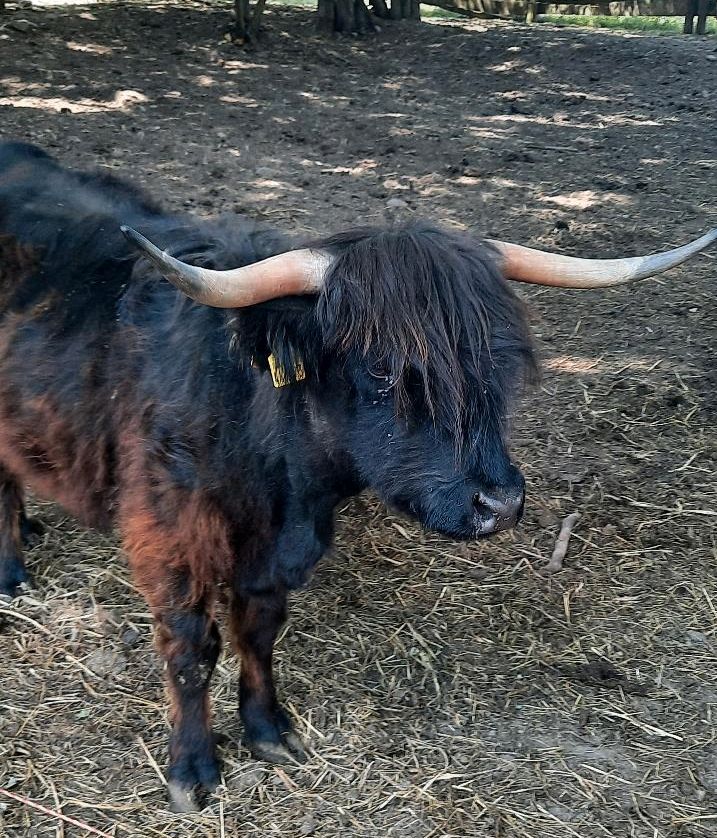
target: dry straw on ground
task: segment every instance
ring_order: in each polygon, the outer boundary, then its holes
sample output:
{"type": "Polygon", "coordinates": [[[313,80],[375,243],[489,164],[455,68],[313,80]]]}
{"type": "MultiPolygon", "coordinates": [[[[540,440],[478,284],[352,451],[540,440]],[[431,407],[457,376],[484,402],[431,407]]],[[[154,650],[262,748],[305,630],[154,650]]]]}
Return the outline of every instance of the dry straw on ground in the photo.
{"type": "MultiPolygon", "coordinates": [[[[248,835],[411,838],[697,838],[717,831],[716,490],[714,253],[658,282],[588,295],[527,290],[546,374],[515,418],[515,451],[529,482],[526,516],[520,530],[477,545],[458,545],[423,532],[364,496],[341,509],[337,544],[308,589],[293,596],[291,620],[278,645],[277,672],[282,695],[313,755],[305,766],[277,768],[254,762],[242,748],[236,712],[237,662],[224,656],[214,677],[215,727],[222,737],[225,785],[208,810],[188,818],[171,816],[165,806],[166,705],[146,607],[135,594],[113,538],[84,532],[53,506],[34,507],[49,529],[28,555],[37,590],[0,611],[0,788],[118,838],[188,838],[248,835]],[[581,513],[560,572],[544,575],[560,524],[572,511],[581,513]]],[[[224,8],[96,5],[84,11],[33,13],[39,29],[1,41],[0,132],[50,145],[67,161],[133,170],[178,209],[251,212],[295,230],[327,230],[404,211],[484,230],[492,235],[589,255],[655,250],[715,226],[717,64],[702,61],[708,42],[488,24],[387,28],[374,40],[333,43],[315,39],[306,12],[271,12],[267,50],[248,55],[220,42],[224,8]]],[[[84,829],[10,798],[0,798],[0,833],[11,838],[81,838],[84,829]]]]}

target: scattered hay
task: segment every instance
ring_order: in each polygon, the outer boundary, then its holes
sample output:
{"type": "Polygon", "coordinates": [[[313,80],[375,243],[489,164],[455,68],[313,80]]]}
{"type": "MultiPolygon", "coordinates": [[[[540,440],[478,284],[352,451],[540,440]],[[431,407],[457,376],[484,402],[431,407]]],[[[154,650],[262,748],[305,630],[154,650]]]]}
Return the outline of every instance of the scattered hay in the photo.
{"type": "MultiPolygon", "coordinates": [[[[335,552],[322,563],[310,588],[293,596],[292,617],[277,647],[277,679],[281,693],[312,753],[307,765],[276,768],[253,761],[242,747],[236,713],[237,661],[222,657],[213,680],[215,722],[224,761],[224,785],[208,809],[190,818],[170,815],[165,798],[167,708],[147,608],[133,590],[113,539],[84,532],[52,506],[32,506],[49,528],[27,557],[38,588],[0,611],[0,788],[118,838],[190,838],[245,835],[341,838],[613,838],[708,838],[717,829],[717,760],[715,756],[717,589],[716,490],[714,257],[705,258],[659,282],[597,294],[526,290],[547,369],[541,388],[530,394],[515,422],[515,454],[529,481],[525,521],[518,530],[482,544],[458,545],[421,531],[365,496],[344,507],[335,552]],[[561,520],[578,508],[582,516],[562,573],[545,578],[540,569],[561,520]]],[[[311,35],[312,18],[303,13],[271,13],[273,51],[248,56],[218,42],[225,10],[156,6],[98,5],[87,13],[52,11],[35,40],[2,41],[2,75],[20,96],[64,97],[110,101],[116,88],[139,89],[150,101],[131,104],[127,113],[65,114],[22,107],[3,109],[3,131],[55,145],[65,160],[106,161],[169,193],[176,206],[206,199],[215,211],[240,208],[291,224],[324,229],[382,217],[387,199],[398,195],[414,212],[473,225],[478,193],[486,197],[487,231],[500,237],[596,254],[657,249],[714,225],[715,66],[702,63],[696,39],[645,38],[489,24],[388,28],[375,39],[332,45],[311,35]],[[544,197],[594,192],[585,211],[564,210],[544,197]],[[693,91],[672,68],[690,60],[703,76],[693,91]],[[66,41],[112,48],[102,54],[65,48],[66,41]],[[256,177],[256,165],[277,169],[277,177],[256,177]]],[[[0,798],[0,833],[11,838],[79,838],[88,832],[14,799],[0,798]]]]}

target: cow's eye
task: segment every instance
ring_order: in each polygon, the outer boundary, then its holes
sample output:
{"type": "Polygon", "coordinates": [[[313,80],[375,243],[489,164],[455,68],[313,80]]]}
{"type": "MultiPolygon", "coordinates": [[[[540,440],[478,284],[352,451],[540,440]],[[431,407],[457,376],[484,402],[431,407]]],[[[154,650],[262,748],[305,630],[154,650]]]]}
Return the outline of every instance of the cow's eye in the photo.
{"type": "Polygon", "coordinates": [[[392,378],[392,374],[388,364],[377,362],[368,367],[368,371],[372,378],[385,382],[392,378]]]}

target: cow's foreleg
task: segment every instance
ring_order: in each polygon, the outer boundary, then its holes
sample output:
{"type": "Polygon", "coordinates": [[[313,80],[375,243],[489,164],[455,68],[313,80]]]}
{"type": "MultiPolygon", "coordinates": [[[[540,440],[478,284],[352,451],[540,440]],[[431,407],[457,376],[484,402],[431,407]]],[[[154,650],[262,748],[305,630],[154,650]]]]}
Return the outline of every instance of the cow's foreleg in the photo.
{"type": "Polygon", "coordinates": [[[30,581],[22,556],[22,543],[24,526],[27,521],[24,512],[21,487],[12,475],[0,466],[0,594],[14,596],[22,584],[30,581]]]}
{"type": "Polygon", "coordinates": [[[232,605],[232,632],[241,660],[240,699],[240,714],[244,727],[244,743],[256,758],[276,762],[304,761],[305,756],[301,740],[294,732],[288,716],[277,701],[272,672],[273,647],[278,632],[286,617],[286,591],[275,591],[264,595],[243,597],[236,593],[232,605]]]}
{"type": "MultiPolygon", "coordinates": [[[[221,639],[214,615],[220,568],[230,565],[223,518],[203,493],[188,494],[175,488],[170,481],[157,480],[151,491],[146,484],[145,466],[143,462],[137,473],[127,471],[119,518],[123,541],[135,582],[149,604],[157,624],[157,648],[165,661],[171,704],[172,728],[168,774],[170,797],[174,811],[198,810],[203,792],[213,790],[221,779],[211,725],[209,690],[211,677],[220,653],[221,639]]],[[[129,461],[135,455],[135,448],[126,456],[129,461]]]]}
{"type": "Polygon", "coordinates": [[[174,811],[195,811],[201,805],[196,796],[198,790],[213,791],[221,780],[210,719],[209,683],[220,652],[221,642],[217,625],[202,602],[191,608],[171,608],[155,610],[158,622],[157,641],[159,652],[166,661],[169,689],[172,701],[172,728],[168,774],[170,800],[174,811]]]}

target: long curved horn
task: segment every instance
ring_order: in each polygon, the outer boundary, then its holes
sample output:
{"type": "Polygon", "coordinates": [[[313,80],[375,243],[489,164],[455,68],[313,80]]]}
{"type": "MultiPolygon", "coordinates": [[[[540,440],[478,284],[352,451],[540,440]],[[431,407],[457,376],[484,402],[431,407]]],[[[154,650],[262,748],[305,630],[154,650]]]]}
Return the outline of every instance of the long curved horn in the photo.
{"type": "Polygon", "coordinates": [[[664,272],[680,264],[717,241],[717,228],[681,247],[660,253],[639,257],[616,259],[585,259],[556,254],[496,240],[488,240],[499,252],[502,258],[502,269],[507,279],[523,282],[560,287],[584,289],[607,287],[647,278],[664,272]]]}
{"type": "Polygon", "coordinates": [[[331,262],[330,254],[319,250],[299,249],[273,256],[256,263],[230,270],[219,271],[190,265],[181,261],[162,251],[134,229],[123,225],[121,230],[125,237],[147,257],[162,275],[184,293],[199,303],[220,308],[241,308],[285,296],[315,293],[321,289],[325,273],[331,262]]]}

